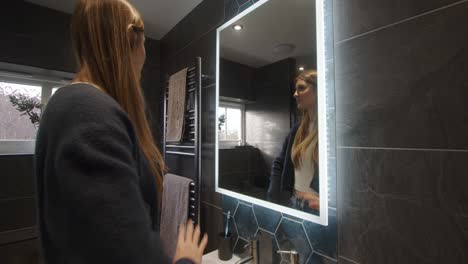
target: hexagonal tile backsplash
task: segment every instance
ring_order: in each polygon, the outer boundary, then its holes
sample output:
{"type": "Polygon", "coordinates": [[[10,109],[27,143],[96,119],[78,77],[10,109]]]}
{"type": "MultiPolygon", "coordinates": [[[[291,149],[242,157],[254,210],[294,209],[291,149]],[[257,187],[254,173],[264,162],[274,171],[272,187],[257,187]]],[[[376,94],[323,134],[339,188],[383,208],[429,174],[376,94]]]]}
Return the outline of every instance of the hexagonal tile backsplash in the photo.
{"type": "Polygon", "coordinates": [[[223,196],[223,209],[225,213],[230,211],[233,216],[233,221],[230,222],[230,230],[233,234],[234,242],[234,253],[241,257],[246,257],[246,252],[243,247],[253,238],[260,240],[261,263],[288,263],[288,256],[284,255],[282,256],[276,253],[277,249],[286,250],[295,250],[299,252],[299,263],[304,264],[336,263],[337,254],[336,253],[336,212],[333,208],[329,209],[329,226],[323,226],[287,215],[258,205],[244,202],[228,196],[223,196]]]}

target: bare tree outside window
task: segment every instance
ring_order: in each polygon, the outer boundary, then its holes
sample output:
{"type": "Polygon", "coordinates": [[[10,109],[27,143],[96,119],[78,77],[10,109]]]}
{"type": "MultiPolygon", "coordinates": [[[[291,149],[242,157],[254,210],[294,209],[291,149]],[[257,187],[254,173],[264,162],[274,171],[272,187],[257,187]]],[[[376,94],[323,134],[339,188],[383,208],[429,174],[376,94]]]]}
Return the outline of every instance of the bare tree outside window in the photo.
{"type": "Polygon", "coordinates": [[[36,138],[36,134],[40,119],[41,109],[41,93],[42,87],[40,86],[27,85],[4,82],[0,82],[0,141],[13,140],[33,140],[36,138]]]}

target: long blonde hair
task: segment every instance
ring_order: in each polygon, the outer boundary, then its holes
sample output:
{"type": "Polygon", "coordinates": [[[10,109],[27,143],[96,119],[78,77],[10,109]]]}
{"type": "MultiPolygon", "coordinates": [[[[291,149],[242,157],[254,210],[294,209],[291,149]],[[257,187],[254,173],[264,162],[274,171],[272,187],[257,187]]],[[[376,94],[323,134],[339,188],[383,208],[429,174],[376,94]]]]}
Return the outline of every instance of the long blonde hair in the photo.
{"type": "Polygon", "coordinates": [[[162,178],[166,168],[162,155],[155,145],[145,112],[144,100],[140,84],[139,73],[134,72],[132,65],[132,51],[142,41],[144,26],[143,20],[137,10],[125,0],[80,0],[75,9],[72,19],[71,31],[75,53],[80,64],[81,68],[74,80],[78,81],[91,82],[115,99],[126,112],[135,128],[138,141],[141,149],[148,162],[155,177],[156,185],[160,192],[162,189],[162,178]]]}
{"type": "MultiPolygon", "coordinates": [[[[302,113],[302,117],[301,122],[294,139],[291,152],[291,158],[293,163],[296,168],[300,168],[302,165],[302,157],[306,152],[309,146],[312,145],[313,150],[312,153],[312,160],[313,164],[318,165],[318,132],[317,113],[316,109],[311,117],[308,111],[304,109],[302,113]]],[[[296,78],[296,82],[299,80],[303,80],[314,89],[315,94],[317,91],[317,72],[313,70],[309,70],[302,73],[296,78]]]]}

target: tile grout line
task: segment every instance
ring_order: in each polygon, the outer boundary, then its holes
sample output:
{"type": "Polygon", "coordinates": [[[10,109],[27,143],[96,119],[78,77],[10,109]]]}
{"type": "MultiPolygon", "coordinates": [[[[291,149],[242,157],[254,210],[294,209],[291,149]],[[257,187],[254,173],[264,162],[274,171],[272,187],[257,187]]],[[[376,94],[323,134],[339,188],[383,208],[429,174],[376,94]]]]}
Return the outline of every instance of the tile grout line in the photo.
{"type": "Polygon", "coordinates": [[[311,253],[308,257],[306,263],[308,263],[310,259],[315,252],[315,251],[314,247],[313,247],[309,236],[307,231],[306,230],[304,223],[302,223],[301,226],[303,230],[306,237],[307,241],[308,242],[311,249],[311,253]]]}
{"type": "Polygon", "coordinates": [[[341,45],[342,43],[362,37],[385,29],[388,28],[416,19],[423,16],[438,12],[439,11],[450,8],[457,5],[467,2],[468,0],[463,0],[444,6],[428,11],[422,13],[393,23],[371,30],[343,40],[339,41],[335,43],[335,46],[341,45]]]}
{"type": "Polygon", "coordinates": [[[301,221],[294,219],[288,217],[288,215],[284,216],[283,214],[283,218],[286,218],[288,220],[301,224],[304,222],[304,219],[300,219],[303,221],[301,221]]]}
{"type": "Polygon", "coordinates": [[[37,196],[34,195],[32,196],[22,196],[18,197],[4,198],[0,198],[0,202],[13,201],[18,200],[22,200],[34,198],[37,196]]]}
{"type": "Polygon", "coordinates": [[[257,217],[256,216],[255,209],[254,211],[254,207],[252,204],[252,211],[255,221],[257,225],[257,233],[259,228],[260,228],[257,217]]]}
{"type": "Polygon", "coordinates": [[[209,30],[203,33],[197,38],[192,40],[184,46],[182,47],[173,54],[172,55],[170,59],[168,55],[168,60],[172,59],[182,53],[184,50],[197,41],[198,41],[214,30],[216,30],[219,26],[223,24],[225,22],[223,22],[220,24],[218,23],[214,26],[208,29],[209,30]]]}
{"type": "Polygon", "coordinates": [[[336,261],[337,263],[338,259],[333,259],[333,258],[319,252],[314,251],[314,254],[316,254],[322,257],[326,258],[330,260],[335,261],[336,261]]]}
{"type": "Polygon", "coordinates": [[[361,264],[357,262],[342,256],[338,256],[338,258],[341,258],[346,260],[352,263],[357,264],[361,264]]]}
{"type": "MultiPolygon", "coordinates": [[[[275,238],[278,231],[279,227],[281,224],[283,220],[284,217],[283,214],[275,230],[274,234],[275,238]]],[[[279,242],[278,245],[279,247],[279,242]]]]}
{"type": "Polygon", "coordinates": [[[261,228],[259,225],[258,229],[267,233],[273,236],[275,236],[275,234],[270,231],[266,230],[267,229],[261,228]]]}
{"type": "Polygon", "coordinates": [[[468,152],[468,150],[458,149],[441,149],[421,148],[401,148],[381,147],[362,147],[344,146],[340,146],[336,148],[339,149],[354,149],[373,150],[390,150],[409,151],[420,151],[439,152],[468,152]]]}
{"type": "Polygon", "coordinates": [[[209,206],[213,207],[217,209],[222,210],[222,208],[212,204],[205,201],[200,201],[203,203],[209,206]]]}

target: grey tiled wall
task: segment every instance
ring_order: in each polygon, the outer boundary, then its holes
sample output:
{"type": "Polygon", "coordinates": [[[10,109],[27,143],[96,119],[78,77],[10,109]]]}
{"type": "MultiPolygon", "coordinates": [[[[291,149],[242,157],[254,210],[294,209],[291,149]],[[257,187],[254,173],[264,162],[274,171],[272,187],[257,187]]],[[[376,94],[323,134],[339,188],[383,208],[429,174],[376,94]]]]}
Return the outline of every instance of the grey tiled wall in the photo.
{"type": "Polygon", "coordinates": [[[338,258],[340,263],[468,263],[468,231],[468,197],[463,190],[468,184],[468,166],[466,161],[468,156],[468,112],[466,108],[468,80],[468,16],[468,2],[452,0],[375,1],[355,0],[334,0],[336,73],[335,77],[338,154],[338,258]]]}

